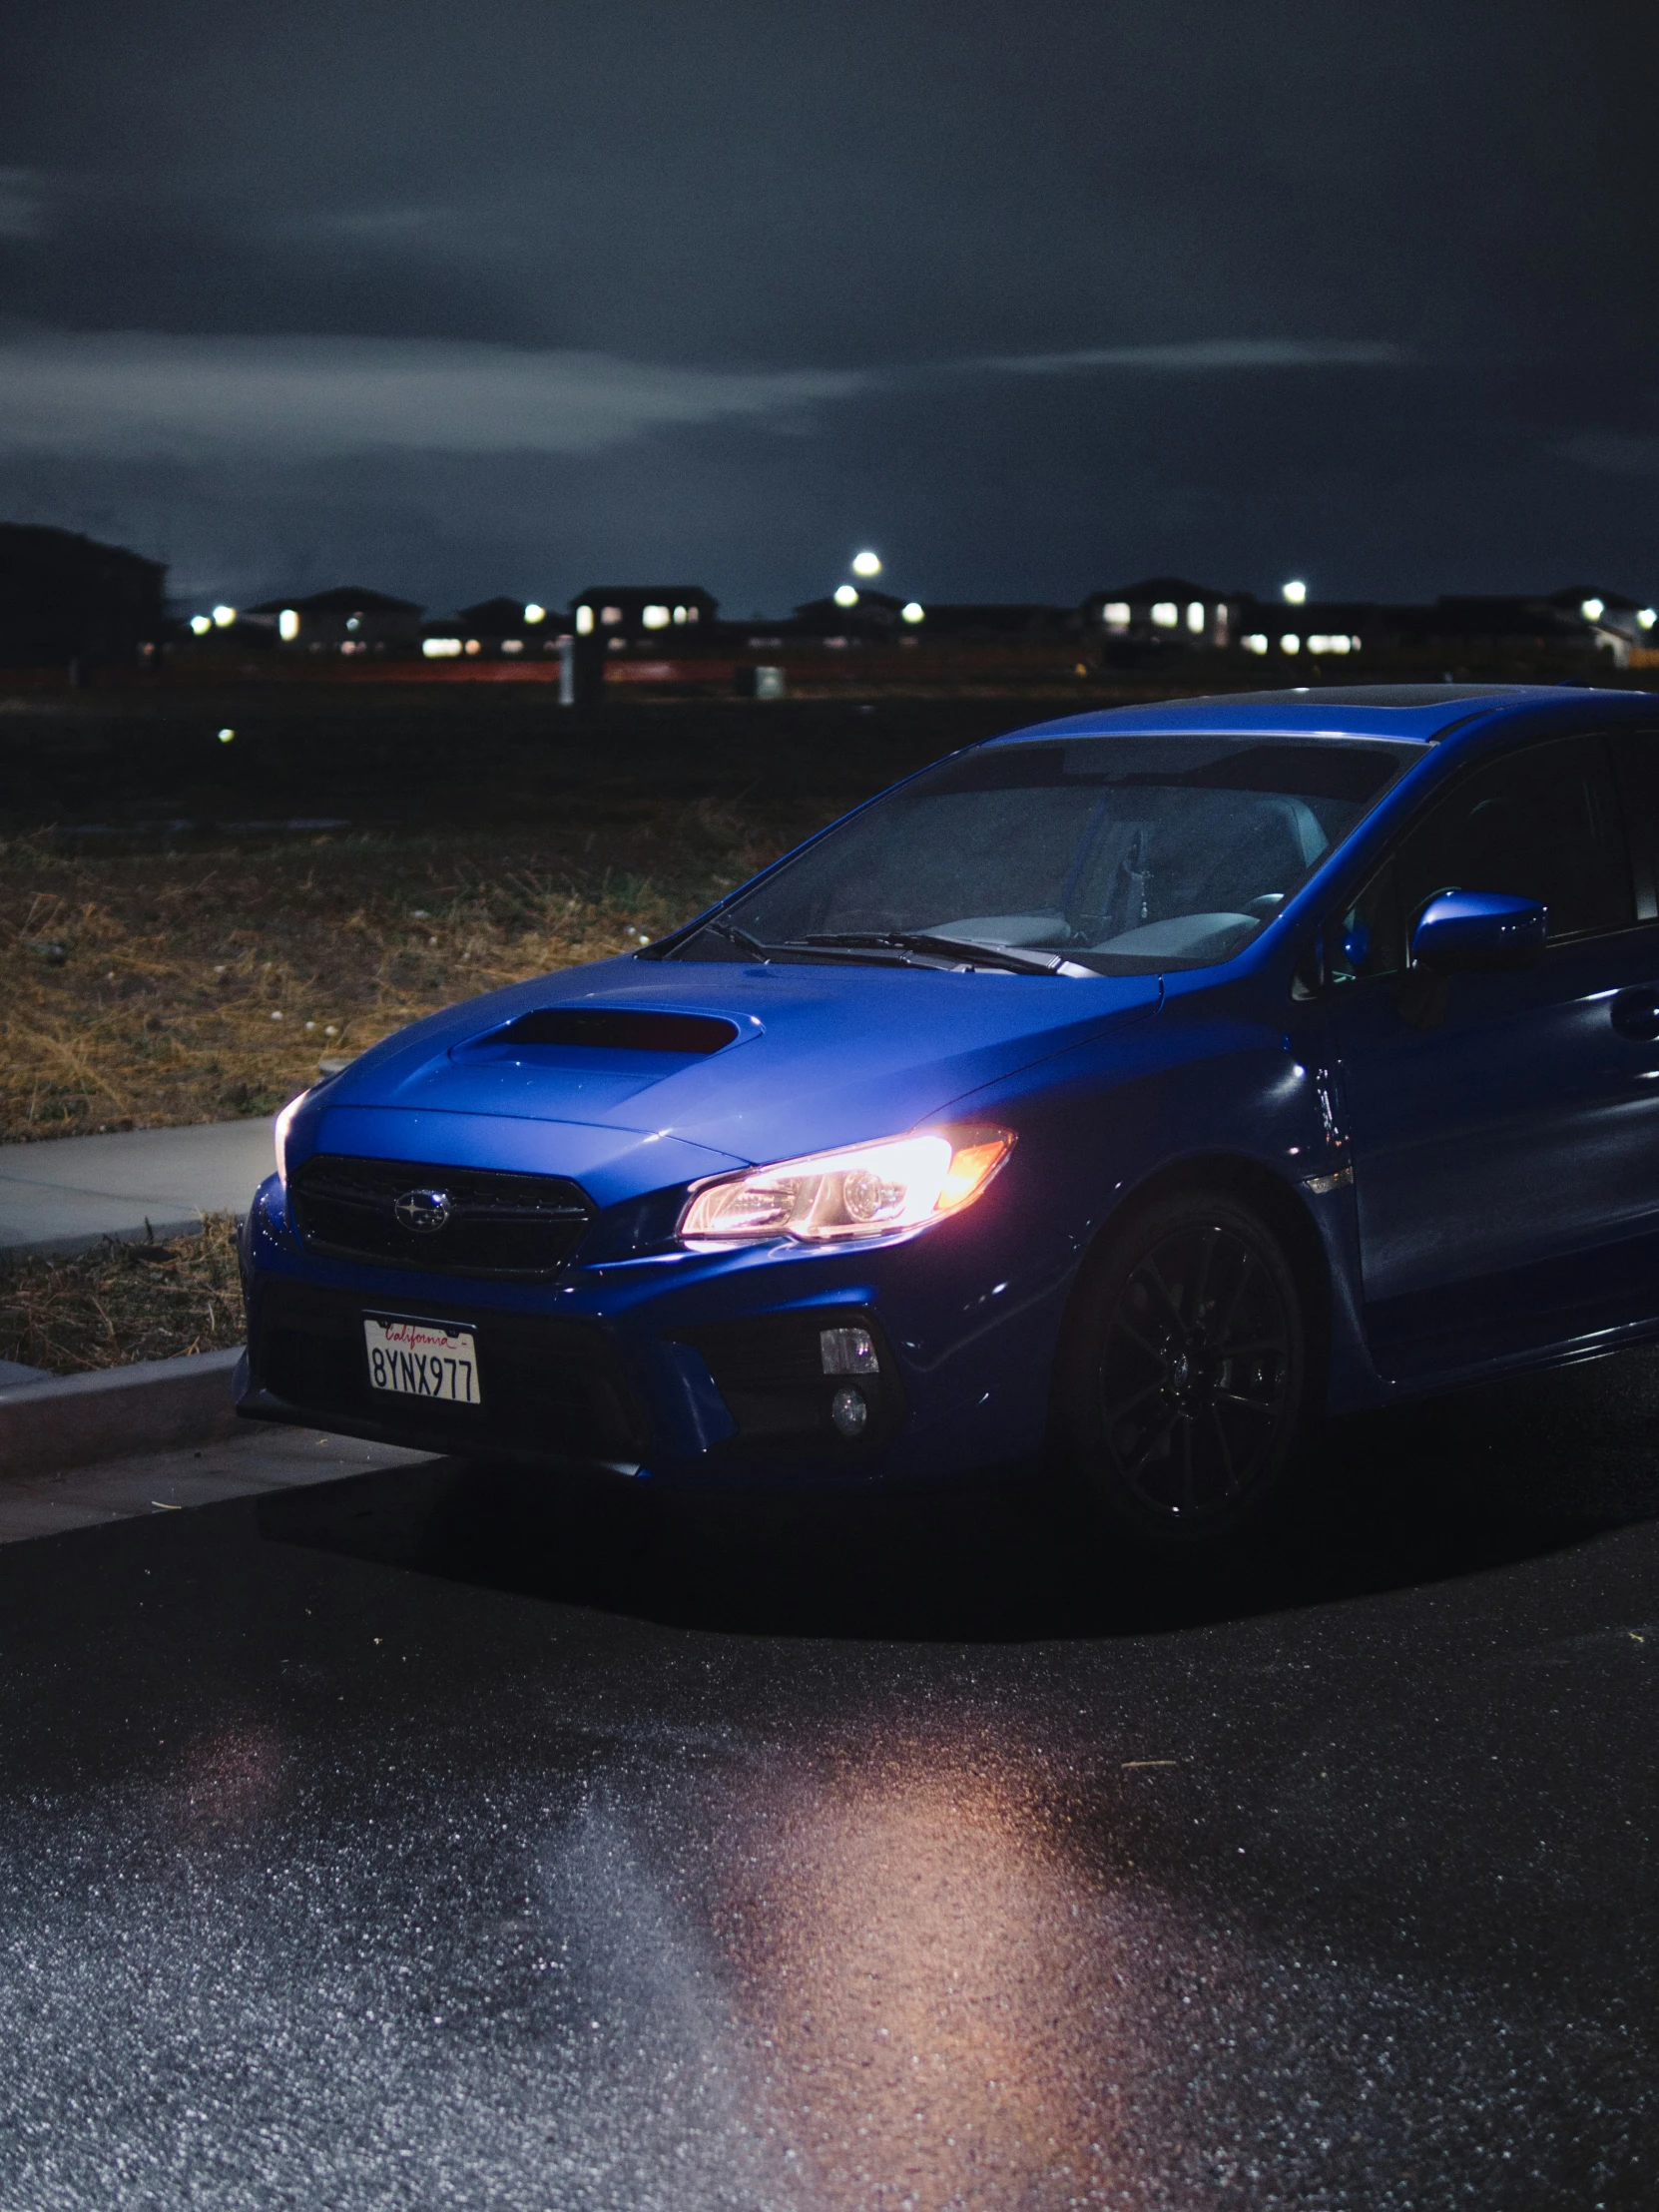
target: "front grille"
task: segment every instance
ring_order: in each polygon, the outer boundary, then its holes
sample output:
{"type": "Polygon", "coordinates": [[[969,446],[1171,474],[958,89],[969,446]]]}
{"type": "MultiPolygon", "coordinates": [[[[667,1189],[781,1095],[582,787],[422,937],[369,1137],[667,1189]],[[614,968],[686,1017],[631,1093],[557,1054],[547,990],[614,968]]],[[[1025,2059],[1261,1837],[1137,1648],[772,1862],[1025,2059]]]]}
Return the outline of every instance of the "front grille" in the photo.
{"type": "MultiPolygon", "coordinates": [[[[561,1178],[319,1154],[304,1162],[289,1187],[290,1203],[302,1243],[312,1253],[435,1274],[534,1281],[554,1275],[572,1254],[594,1217],[594,1206],[576,1183],[561,1178]],[[397,1202],[411,1194],[441,1194],[448,1207],[440,1228],[415,1228],[398,1217],[397,1202]]],[[[430,1216],[437,1208],[425,1203],[410,1210],[430,1216]]]]}

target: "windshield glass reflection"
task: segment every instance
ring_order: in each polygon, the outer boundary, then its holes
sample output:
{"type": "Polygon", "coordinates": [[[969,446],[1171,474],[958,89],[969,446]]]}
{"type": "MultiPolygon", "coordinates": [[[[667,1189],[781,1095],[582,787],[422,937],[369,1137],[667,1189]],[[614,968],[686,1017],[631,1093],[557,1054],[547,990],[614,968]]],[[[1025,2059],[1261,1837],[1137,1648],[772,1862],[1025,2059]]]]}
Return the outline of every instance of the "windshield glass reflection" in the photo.
{"type": "Polygon", "coordinates": [[[1420,749],[1337,740],[1256,741],[1183,737],[1127,737],[995,746],[946,763],[873,804],[734,902],[679,950],[681,957],[747,959],[759,949],[873,946],[908,938],[1027,952],[1037,972],[1053,972],[1055,956],[1100,973],[1147,972],[1226,960],[1251,940],[1329,851],[1347,835],[1420,749]]]}

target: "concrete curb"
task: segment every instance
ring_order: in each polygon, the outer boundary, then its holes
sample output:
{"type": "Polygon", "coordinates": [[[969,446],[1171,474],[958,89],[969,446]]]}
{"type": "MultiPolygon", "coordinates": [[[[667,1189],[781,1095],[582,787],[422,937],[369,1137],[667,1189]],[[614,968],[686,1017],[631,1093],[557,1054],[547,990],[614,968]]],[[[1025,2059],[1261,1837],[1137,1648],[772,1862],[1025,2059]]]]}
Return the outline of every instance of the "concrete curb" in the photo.
{"type": "Polygon", "coordinates": [[[38,1475],[131,1453],[212,1442],[230,1433],[238,1423],[231,1392],[232,1377],[243,1352],[232,1350],[152,1362],[0,1388],[0,1477],[38,1475]]]}
{"type": "Polygon", "coordinates": [[[140,1227],[131,1225],[45,1237],[24,1241],[0,1241],[0,1268],[33,1259],[68,1260],[96,1251],[107,1242],[161,1244],[203,1234],[204,1217],[199,1213],[188,1217],[147,1219],[140,1227]]]}

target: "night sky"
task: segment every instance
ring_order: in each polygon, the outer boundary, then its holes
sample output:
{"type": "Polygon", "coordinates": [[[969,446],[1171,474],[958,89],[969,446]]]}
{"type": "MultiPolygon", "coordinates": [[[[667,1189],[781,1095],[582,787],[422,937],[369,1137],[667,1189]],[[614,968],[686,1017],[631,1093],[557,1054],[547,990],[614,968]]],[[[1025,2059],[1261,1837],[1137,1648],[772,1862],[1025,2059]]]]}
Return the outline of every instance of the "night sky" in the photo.
{"type": "Polygon", "coordinates": [[[1590,582],[1652,599],[1659,577],[1659,8],[1581,0],[1391,0],[1388,6],[1035,0],[1035,4],[523,4],[281,0],[274,7],[60,0],[9,18],[0,96],[0,517],[77,527],[169,560],[181,601],[252,600],[353,580],[447,609],[500,590],[559,604],[590,581],[702,582],[740,615],[827,592],[861,545],[881,551],[892,588],[925,599],[1061,599],[1166,568],[1230,590],[1305,576],[1316,593],[1404,597],[1590,582]]]}

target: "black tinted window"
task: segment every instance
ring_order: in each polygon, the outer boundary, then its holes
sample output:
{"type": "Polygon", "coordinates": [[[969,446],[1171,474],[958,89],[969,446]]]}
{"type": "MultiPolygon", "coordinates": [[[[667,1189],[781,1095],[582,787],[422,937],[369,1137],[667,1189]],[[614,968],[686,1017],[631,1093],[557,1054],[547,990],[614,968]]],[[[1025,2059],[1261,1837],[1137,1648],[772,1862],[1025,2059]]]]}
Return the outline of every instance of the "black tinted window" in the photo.
{"type": "Polygon", "coordinates": [[[1651,920],[1659,909],[1659,730],[1617,734],[1610,742],[1625,808],[1625,816],[1636,879],[1638,917],[1651,920]]]}
{"type": "Polygon", "coordinates": [[[1326,969],[1331,981],[1341,984],[1368,977],[1397,973],[1405,964],[1403,926],[1398,896],[1397,861],[1391,856],[1362,889],[1352,903],[1333,917],[1326,925],[1326,969]]]}
{"type": "Polygon", "coordinates": [[[1497,760],[1460,782],[1402,840],[1397,855],[1398,895],[1407,929],[1431,897],[1451,888],[1501,892],[1538,899],[1547,906],[1550,939],[1622,927],[1634,918],[1628,859],[1608,759],[1599,738],[1572,738],[1535,746],[1497,760]]]}

